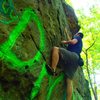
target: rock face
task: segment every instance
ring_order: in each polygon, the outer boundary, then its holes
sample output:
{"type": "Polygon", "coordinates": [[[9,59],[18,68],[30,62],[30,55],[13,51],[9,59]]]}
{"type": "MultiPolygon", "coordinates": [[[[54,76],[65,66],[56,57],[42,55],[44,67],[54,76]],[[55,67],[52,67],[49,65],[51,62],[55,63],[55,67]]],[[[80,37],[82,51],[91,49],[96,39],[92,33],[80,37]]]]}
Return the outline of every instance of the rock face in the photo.
{"type": "MultiPolygon", "coordinates": [[[[54,77],[49,75],[48,74],[45,68],[45,64],[51,62],[49,61],[50,57],[50,53],[53,46],[57,46],[61,47],[60,41],[64,39],[68,39],[66,33],[64,33],[64,29],[66,26],[67,30],[67,34],[75,34],[80,28],[78,24],[78,21],[73,9],[68,5],[65,6],[64,1],[65,0],[15,0],[11,1],[13,0],[4,1],[6,0],[1,0],[0,3],[0,36],[0,100],[64,100],[65,96],[65,84],[64,77],[63,73],[61,73],[57,76],[54,77]]],[[[91,100],[91,98],[88,83],[85,79],[84,76],[83,72],[81,67],[79,67],[75,75],[73,83],[73,100],[91,100]]]]}
{"type": "Polygon", "coordinates": [[[64,10],[67,17],[69,28],[72,34],[74,34],[78,32],[80,28],[80,26],[78,24],[78,20],[75,14],[74,9],[69,5],[65,5],[67,4],[63,3],[64,10]]]}

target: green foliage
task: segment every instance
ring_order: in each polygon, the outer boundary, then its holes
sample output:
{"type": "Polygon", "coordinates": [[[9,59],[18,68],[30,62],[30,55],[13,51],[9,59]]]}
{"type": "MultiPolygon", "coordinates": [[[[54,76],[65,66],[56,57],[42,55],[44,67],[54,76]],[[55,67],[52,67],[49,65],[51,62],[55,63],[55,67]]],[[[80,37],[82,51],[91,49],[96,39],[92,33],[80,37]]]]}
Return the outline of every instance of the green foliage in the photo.
{"type": "Polygon", "coordinates": [[[100,67],[98,66],[99,64],[100,55],[99,57],[100,53],[100,39],[99,41],[100,33],[100,27],[99,29],[100,23],[100,19],[99,21],[100,17],[100,12],[98,7],[92,6],[94,7],[90,8],[90,12],[88,12],[89,14],[88,16],[83,13],[82,14],[82,10],[78,10],[77,12],[79,16],[79,18],[78,16],[79,22],[81,26],[81,30],[84,34],[84,38],[83,40],[84,44],[83,51],[90,47],[93,43],[94,42],[95,42],[93,46],[89,49],[88,53],[89,57],[89,63],[90,61],[89,65],[91,65],[95,67],[95,69],[97,69],[100,67]]]}
{"type": "MultiPolygon", "coordinates": [[[[97,86],[96,79],[97,81],[96,76],[97,70],[100,70],[100,62],[99,64],[100,60],[100,38],[99,40],[100,34],[100,19],[99,21],[100,17],[100,13],[99,8],[100,10],[99,0],[95,0],[95,3],[93,0],[89,0],[89,4],[90,5],[86,6],[85,10],[84,8],[79,9],[75,11],[77,14],[79,23],[81,27],[81,28],[80,32],[81,31],[84,33],[83,46],[82,58],[83,58],[85,62],[85,66],[83,68],[85,73],[85,77],[89,80],[91,88],[89,88],[93,91],[90,93],[93,93],[95,100],[98,100],[96,99],[97,97],[96,92],[97,94],[99,93],[95,87],[97,86]]],[[[99,95],[98,98],[99,100],[99,95]]]]}
{"type": "MultiPolygon", "coordinates": [[[[88,81],[91,81],[93,85],[93,88],[95,92],[95,94],[97,90],[95,90],[95,86],[96,82],[95,79],[96,71],[100,69],[100,62],[99,64],[100,60],[100,38],[99,40],[100,34],[100,19],[99,21],[100,17],[100,13],[99,8],[100,10],[99,6],[94,5],[90,8],[90,12],[89,10],[88,15],[85,15],[85,13],[83,13],[83,9],[76,11],[78,15],[79,22],[81,26],[81,30],[84,34],[83,44],[84,46],[83,45],[83,50],[85,53],[87,49],[88,51],[87,50],[88,56],[88,66],[84,66],[84,70],[86,78],[90,77],[89,76],[88,74],[90,73],[91,75],[90,74],[91,79],[88,81]],[[86,67],[90,68],[89,69],[89,73],[87,71],[86,67]],[[92,76],[93,74],[93,78],[92,76]]],[[[84,59],[85,62],[87,59],[86,60],[85,55],[83,55],[84,59]]],[[[99,93],[98,91],[97,93],[99,93]]]]}
{"type": "Polygon", "coordinates": [[[72,6],[72,4],[71,0],[65,0],[66,3],[72,6]]]}

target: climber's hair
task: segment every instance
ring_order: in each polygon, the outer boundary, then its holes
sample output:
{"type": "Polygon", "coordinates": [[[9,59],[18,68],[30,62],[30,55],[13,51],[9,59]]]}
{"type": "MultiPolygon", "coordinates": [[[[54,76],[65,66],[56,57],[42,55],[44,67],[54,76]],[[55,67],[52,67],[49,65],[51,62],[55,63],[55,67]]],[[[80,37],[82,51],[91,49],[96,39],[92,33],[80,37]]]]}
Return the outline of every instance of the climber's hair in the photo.
{"type": "Polygon", "coordinates": [[[80,37],[83,38],[84,36],[82,32],[78,32],[77,35],[78,33],[80,37]]]}

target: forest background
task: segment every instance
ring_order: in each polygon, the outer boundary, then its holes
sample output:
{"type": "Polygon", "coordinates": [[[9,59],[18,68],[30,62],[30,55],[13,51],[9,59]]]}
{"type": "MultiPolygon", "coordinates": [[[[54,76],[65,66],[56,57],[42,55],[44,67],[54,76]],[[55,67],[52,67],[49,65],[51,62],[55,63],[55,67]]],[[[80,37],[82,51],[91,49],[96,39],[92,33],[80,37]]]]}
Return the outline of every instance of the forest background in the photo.
{"type": "Polygon", "coordinates": [[[84,33],[83,46],[83,50],[81,54],[83,59],[84,59],[85,63],[85,66],[84,64],[83,68],[85,75],[86,79],[88,80],[90,84],[90,88],[92,97],[93,100],[100,100],[100,77],[99,79],[100,75],[100,4],[99,0],[66,0],[67,3],[73,7],[78,18],[79,24],[81,26],[81,30],[80,31],[84,33]]]}

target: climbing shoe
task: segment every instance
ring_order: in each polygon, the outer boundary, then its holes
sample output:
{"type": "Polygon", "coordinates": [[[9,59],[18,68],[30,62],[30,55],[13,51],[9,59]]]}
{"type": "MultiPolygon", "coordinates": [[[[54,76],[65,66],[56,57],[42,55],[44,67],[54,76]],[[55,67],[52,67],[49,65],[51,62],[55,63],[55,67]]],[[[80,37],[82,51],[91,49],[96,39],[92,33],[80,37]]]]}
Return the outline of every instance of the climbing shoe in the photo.
{"type": "Polygon", "coordinates": [[[57,74],[54,70],[54,69],[50,67],[50,66],[46,64],[46,69],[49,75],[56,76],[57,74]]]}

